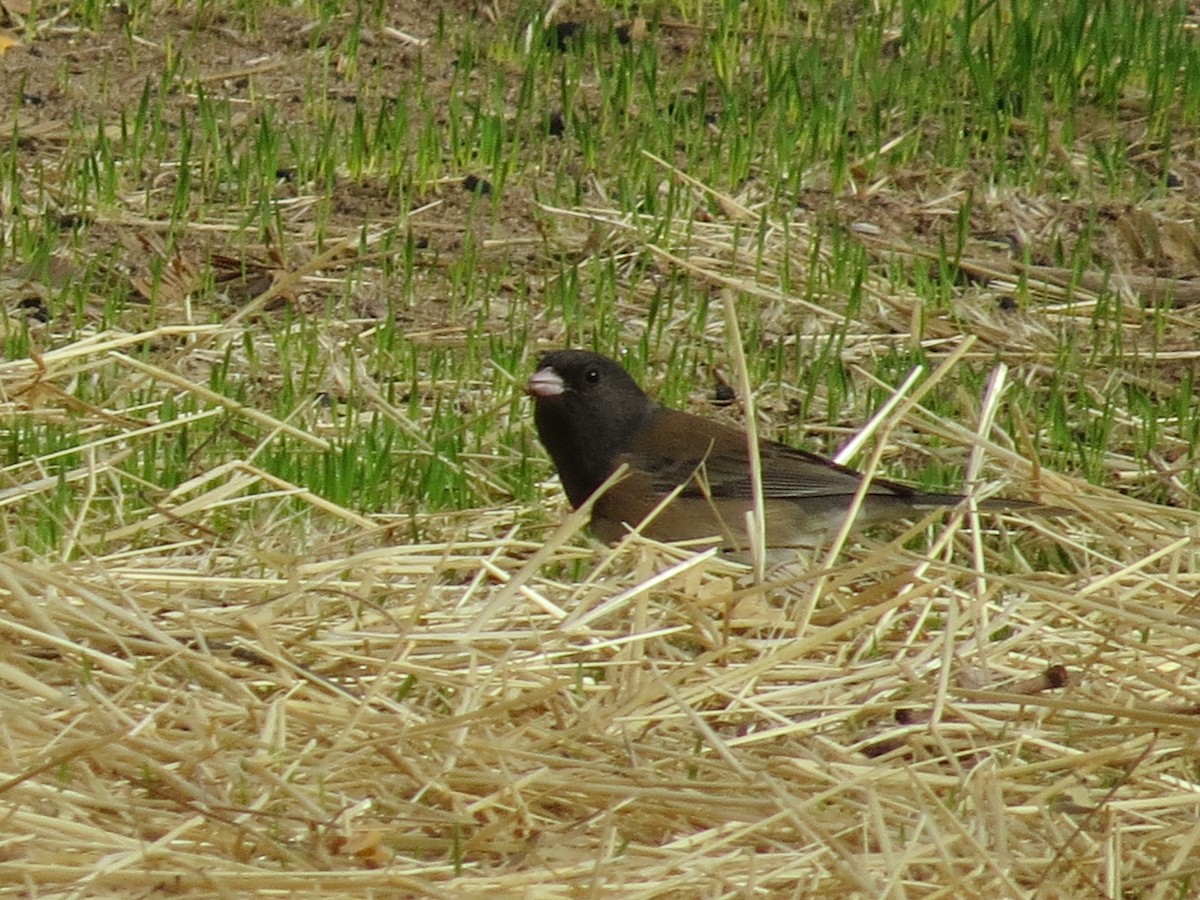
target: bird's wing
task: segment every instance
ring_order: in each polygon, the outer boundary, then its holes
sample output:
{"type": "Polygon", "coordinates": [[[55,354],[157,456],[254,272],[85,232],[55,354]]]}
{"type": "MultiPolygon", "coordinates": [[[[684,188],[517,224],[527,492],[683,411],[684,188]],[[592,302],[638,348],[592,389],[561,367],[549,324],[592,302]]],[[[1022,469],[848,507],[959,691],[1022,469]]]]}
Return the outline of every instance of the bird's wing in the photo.
{"type": "MultiPolygon", "coordinates": [[[[715,499],[748,499],[752,497],[746,437],[742,431],[685,413],[663,409],[655,422],[621,458],[631,469],[644,475],[658,493],[666,493],[685,483],[681,496],[706,495],[715,499]]],[[[857,491],[863,477],[859,473],[816,455],[772,441],[761,441],[760,448],[763,491],[766,499],[849,496],[857,491]]],[[[918,493],[914,488],[884,479],[874,479],[869,494],[906,498],[918,493]]]]}

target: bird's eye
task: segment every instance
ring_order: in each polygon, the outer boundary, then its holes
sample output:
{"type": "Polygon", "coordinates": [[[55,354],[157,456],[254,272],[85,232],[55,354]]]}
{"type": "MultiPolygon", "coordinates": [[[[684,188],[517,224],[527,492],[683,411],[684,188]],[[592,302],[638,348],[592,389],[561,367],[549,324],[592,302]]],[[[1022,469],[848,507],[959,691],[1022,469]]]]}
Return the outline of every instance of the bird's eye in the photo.
{"type": "Polygon", "coordinates": [[[601,373],[599,368],[593,366],[586,369],[584,373],[584,379],[589,384],[595,384],[599,382],[601,378],[601,373]]]}

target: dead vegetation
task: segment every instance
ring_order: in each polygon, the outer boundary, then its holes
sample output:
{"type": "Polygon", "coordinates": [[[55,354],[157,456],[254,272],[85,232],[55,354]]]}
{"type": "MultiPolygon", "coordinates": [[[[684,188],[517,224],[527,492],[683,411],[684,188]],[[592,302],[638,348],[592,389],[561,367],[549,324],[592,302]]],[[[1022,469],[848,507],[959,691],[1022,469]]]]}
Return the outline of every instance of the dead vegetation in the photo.
{"type": "MultiPolygon", "coordinates": [[[[1033,470],[1006,439],[911,410],[905,420],[983,457],[982,476],[1004,475],[1005,490],[1040,490],[1077,509],[1071,517],[1000,522],[958,514],[926,525],[923,540],[856,543],[834,559],[776,570],[764,584],[731,563],[629,541],[610,551],[579,539],[577,515],[547,537],[544,513],[508,507],[423,519],[429,541],[398,545],[387,525],[266,474],[248,454],[179,487],[135,522],[100,510],[136,488],[113,464],[168,423],[121,405],[72,404],[69,385],[92,375],[203,397],[211,414],[249,422],[267,436],[296,427],[212,396],[187,361],[228,329],[201,326],[95,336],[0,368],[7,420],[72,415],[93,439],[79,447],[80,467],[53,475],[52,459],[32,459],[6,473],[6,506],[64,486],[89,498],[59,561],[10,550],[2,557],[6,859],[0,877],[27,892],[343,893],[711,895],[751,891],[859,895],[1157,894],[1159,873],[1185,878],[1197,837],[1197,512],[1149,505],[1057,473],[1033,470]],[[133,360],[125,348],[170,340],[181,345],[169,370],[133,360]]],[[[784,304],[752,247],[740,251],[729,227],[715,223],[649,252],[764,303],[784,304]]],[[[861,341],[874,321],[899,325],[919,300],[876,283],[861,341]]],[[[585,214],[636,244],[636,224],[596,209],[585,214]]],[[[1043,353],[1034,330],[1021,347],[1005,336],[1005,351],[1024,361],[1043,353]]],[[[794,231],[768,253],[805,255],[794,231]]]]}
{"type": "MultiPolygon", "coordinates": [[[[844,358],[860,380],[880,348],[920,344],[940,366],[897,392],[897,407],[861,434],[875,458],[935,438],[942,457],[965,468],[975,491],[1042,497],[1073,509],[1072,516],[995,519],[960,509],[756,576],[733,562],[631,538],[613,549],[587,541],[550,481],[537,502],[507,502],[495,454],[458,461],[496,502],[475,509],[431,510],[414,488],[403,508],[373,516],[272,473],[259,458],[279,440],[325,453],[337,444],[337,415],[316,400],[283,420],[269,401],[282,382],[261,317],[281,309],[313,317],[346,281],[354,314],[322,322],[318,354],[329,388],[425,442],[429,423],[392,403],[357,359],[395,282],[380,269],[387,229],[358,215],[381,206],[370,189],[316,242],[305,212],[322,201],[297,187],[283,247],[225,247],[226,221],[215,212],[166,248],[150,222],[100,210],[92,221],[127,264],[106,271],[135,297],[127,329],[97,329],[102,290],[70,329],[59,319],[34,327],[30,354],[0,362],[0,415],[6,441],[69,422],[79,441],[23,455],[1,470],[0,654],[0,883],[27,896],[242,895],[532,896],[1165,897],[1185,895],[1198,876],[1200,707],[1200,518],[1183,435],[1164,428],[1161,456],[1147,468],[1121,445],[1103,449],[1104,487],[1043,465],[1032,437],[995,427],[996,410],[1014,383],[1046,377],[1064,340],[1093,340],[1092,312],[1115,293],[1126,299],[1114,328],[1140,351],[1155,342],[1156,378],[1180,380],[1196,366],[1195,241],[1190,209],[1115,214],[1101,264],[1073,274],[1039,256],[1079,214],[1006,192],[993,197],[957,267],[967,280],[955,309],[939,309],[882,272],[936,259],[934,235],[969,185],[876,185],[818,210],[872,254],[859,314],[847,325],[844,295],[784,288],[832,261],[813,247],[814,214],[775,215],[753,194],[724,194],[659,159],[664,183],[685,183],[696,201],[669,224],[612,207],[600,189],[569,210],[519,195],[489,232],[437,188],[409,218],[449,258],[472,227],[484,260],[527,253],[534,342],[554,346],[564,329],[537,301],[564,261],[609,260],[621,279],[621,333],[635,344],[656,278],[699,283],[756,317],[771,342],[806,345],[845,327],[844,358]],[[239,448],[165,491],[124,464],[199,423],[239,448]],[[922,391],[954,380],[965,362],[995,364],[989,388],[952,419],[922,406],[922,391]],[[15,536],[63,507],[73,510],[53,552],[30,553],[15,536]],[[207,265],[235,255],[210,295],[229,307],[214,325],[192,305],[207,265]],[[212,389],[209,376],[224,363],[252,385],[242,400],[212,389]]],[[[444,269],[434,262],[415,277],[425,303],[405,311],[413,345],[459,348],[466,328],[444,269]]],[[[510,384],[474,384],[499,432],[525,427],[510,384]]],[[[680,320],[670,333],[720,349],[732,338],[717,316],[697,335],[680,320]]],[[[54,279],[21,271],[15,296],[54,279]]],[[[77,277],[94,245],[65,254],[77,277]]],[[[478,327],[506,317],[507,292],[478,327]]]]}

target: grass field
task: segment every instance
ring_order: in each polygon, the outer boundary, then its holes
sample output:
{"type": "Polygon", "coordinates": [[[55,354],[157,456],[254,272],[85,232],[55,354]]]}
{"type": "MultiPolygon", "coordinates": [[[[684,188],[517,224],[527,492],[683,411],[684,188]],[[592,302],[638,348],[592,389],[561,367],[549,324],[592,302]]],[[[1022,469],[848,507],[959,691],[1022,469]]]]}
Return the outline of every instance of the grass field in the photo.
{"type": "Polygon", "coordinates": [[[1200,892],[1200,227],[1200,12],[1188,2],[832,2],[331,3],[0,1],[0,298],[0,684],[0,890],[31,897],[180,896],[1061,897],[1184,898],[1200,892]],[[929,488],[1040,499],[1075,511],[1062,517],[980,516],[965,508],[865,535],[770,572],[632,537],[612,548],[586,537],[537,441],[523,387],[542,349],[587,346],[617,357],[664,403],[743,424],[750,407],[759,433],[929,488]],[[714,402],[726,381],[743,402],[714,402]]]}

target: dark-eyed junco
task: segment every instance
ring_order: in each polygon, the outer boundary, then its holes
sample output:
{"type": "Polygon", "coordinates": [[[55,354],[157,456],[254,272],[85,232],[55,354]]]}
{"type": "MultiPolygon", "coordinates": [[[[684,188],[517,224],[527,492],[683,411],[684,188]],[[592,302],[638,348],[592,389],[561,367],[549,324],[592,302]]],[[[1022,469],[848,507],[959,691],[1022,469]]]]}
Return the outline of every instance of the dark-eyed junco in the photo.
{"type": "MultiPolygon", "coordinates": [[[[744,431],[691,414],[667,408],[649,398],[618,363],[592,351],[562,350],[543,354],[526,390],[534,398],[536,428],[555,465],[570,503],[577,508],[623,463],[629,472],[594,502],[590,530],[603,541],[616,540],[644,521],[666,496],[682,485],[676,498],[641,529],[645,535],[664,542],[715,537],[726,549],[747,549],[746,513],[753,503],[747,437],[744,431]]],[[[759,442],[767,546],[772,547],[814,547],[831,538],[842,523],[864,476],[819,456],[772,441],[759,442]]],[[[924,492],[900,483],[875,477],[864,498],[855,527],[903,518],[919,510],[954,506],[965,498],[956,494],[924,492]]],[[[1045,507],[1028,501],[992,499],[979,503],[981,510],[1010,511],[1045,507]]]]}

